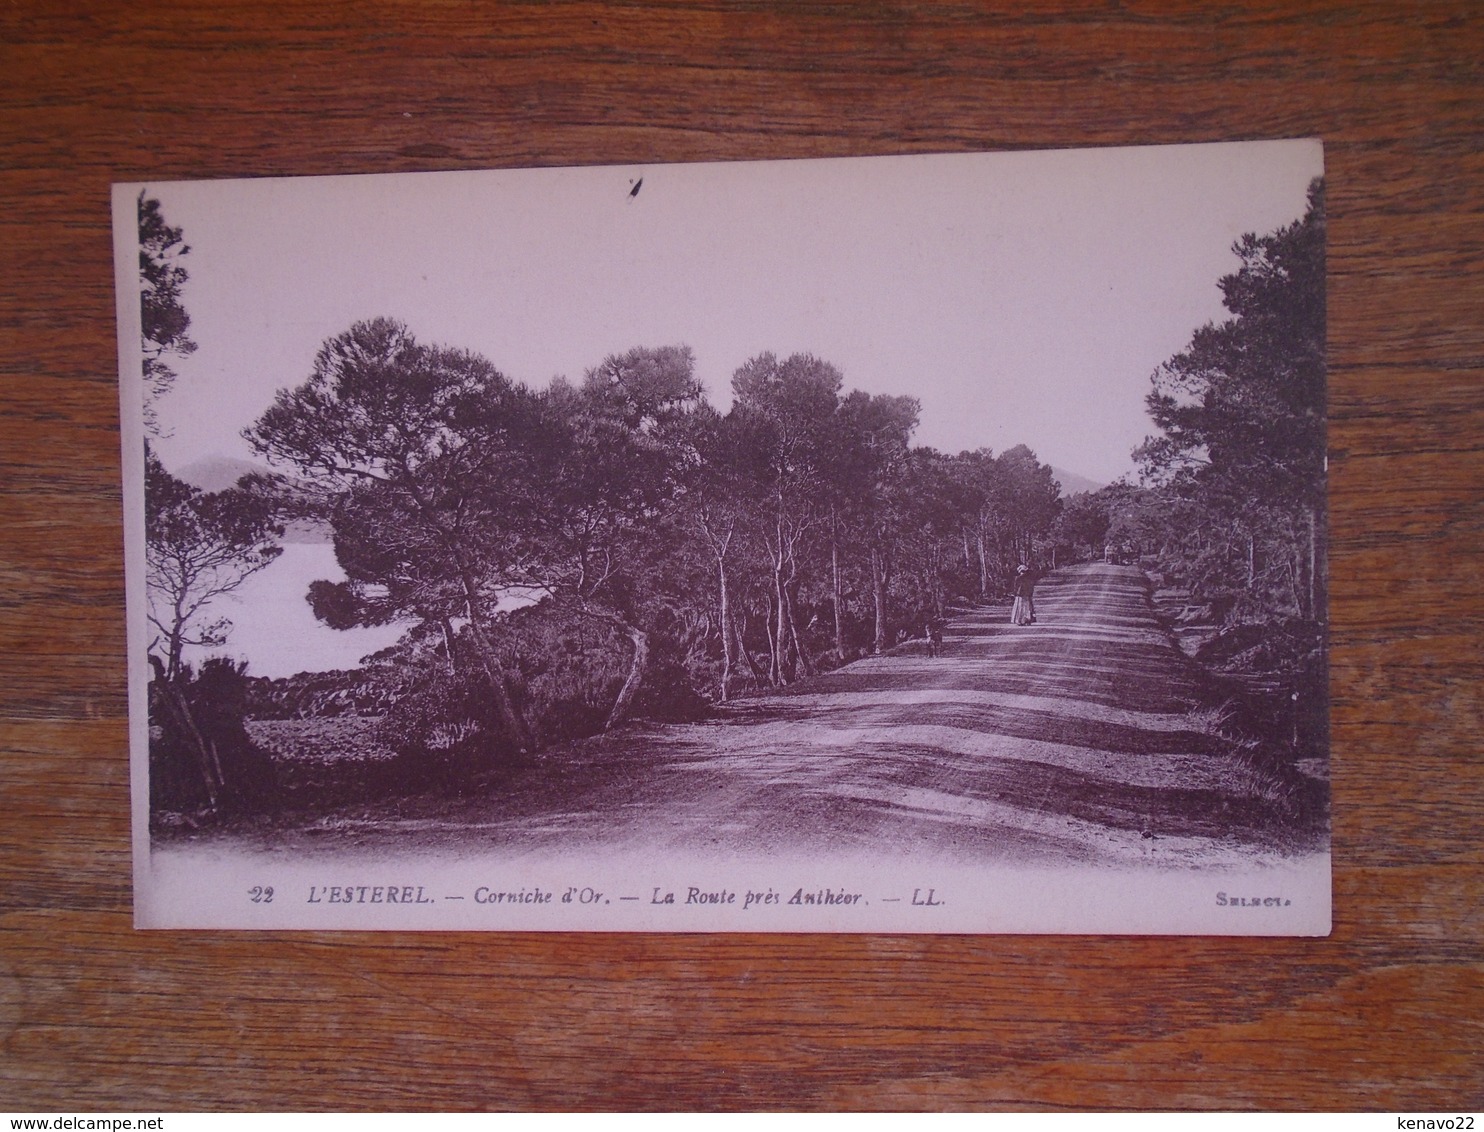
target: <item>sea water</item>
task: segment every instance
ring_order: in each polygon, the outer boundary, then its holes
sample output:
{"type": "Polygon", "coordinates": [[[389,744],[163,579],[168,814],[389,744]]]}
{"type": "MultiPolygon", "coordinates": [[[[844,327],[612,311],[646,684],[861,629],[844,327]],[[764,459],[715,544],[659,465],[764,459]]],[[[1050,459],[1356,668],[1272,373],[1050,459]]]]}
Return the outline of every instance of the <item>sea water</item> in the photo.
{"type": "Polygon", "coordinates": [[[248,578],[235,592],[216,598],[204,613],[208,622],[224,616],[232,622],[224,645],[213,648],[186,648],[184,658],[193,665],[213,655],[248,660],[248,674],[278,679],[301,672],[317,672],[358,667],[362,658],[394,644],[408,626],[401,624],[343,630],[332,629],[315,617],[306,597],[312,580],[343,581],[346,576],[328,542],[290,542],[283,545],[281,554],[267,567],[248,578]]]}

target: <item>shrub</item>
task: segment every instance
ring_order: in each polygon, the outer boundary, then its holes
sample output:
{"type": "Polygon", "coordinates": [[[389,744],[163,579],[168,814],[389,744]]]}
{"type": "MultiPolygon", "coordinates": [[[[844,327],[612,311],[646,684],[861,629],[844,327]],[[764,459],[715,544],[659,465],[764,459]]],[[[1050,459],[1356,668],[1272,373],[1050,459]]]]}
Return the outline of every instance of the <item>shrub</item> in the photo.
{"type": "Polygon", "coordinates": [[[272,760],[250,740],[244,725],[247,691],[245,664],[215,657],[205,662],[197,674],[187,667],[175,681],[168,681],[158,663],[150,687],[150,787],[152,812],[215,809],[229,813],[265,808],[278,798],[278,786],[272,760]]]}

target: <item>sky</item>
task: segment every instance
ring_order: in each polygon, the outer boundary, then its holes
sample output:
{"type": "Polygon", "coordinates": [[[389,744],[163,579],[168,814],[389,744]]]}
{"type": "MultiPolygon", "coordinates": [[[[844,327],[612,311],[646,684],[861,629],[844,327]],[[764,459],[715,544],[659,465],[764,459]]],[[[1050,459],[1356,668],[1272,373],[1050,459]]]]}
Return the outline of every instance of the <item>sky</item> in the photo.
{"type": "Polygon", "coordinates": [[[713,404],[729,405],[731,373],[756,353],[811,352],[842,370],[847,389],[916,396],[923,407],[914,441],[950,452],[1028,444],[1042,461],[1104,483],[1134,470],[1130,452],[1151,430],[1143,403],[1151,374],[1206,322],[1225,318],[1216,282],[1239,265],[1230,247],[1245,232],[1267,233],[1302,216],[1309,181],[1323,172],[1318,141],[1279,141],[1176,147],[147,184],[190,247],[183,298],[198,351],[171,363],[180,376],[160,405],[162,459],[174,471],[207,456],[253,457],[240,433],[270,404],[276,390],[306,381],[320,344],[360,320],[387,315],[405,322],[420,341],[476,350],[511,378],[539,388],[559,374],[576,380],[607,356],[637,346],[688,344],[713,404]]]}

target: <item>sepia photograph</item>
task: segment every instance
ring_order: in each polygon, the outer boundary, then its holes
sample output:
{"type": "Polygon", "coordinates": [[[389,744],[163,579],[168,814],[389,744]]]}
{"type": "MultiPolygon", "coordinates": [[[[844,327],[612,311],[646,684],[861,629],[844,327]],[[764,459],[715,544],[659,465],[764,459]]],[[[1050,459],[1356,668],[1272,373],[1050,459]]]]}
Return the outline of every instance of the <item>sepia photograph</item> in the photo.
{"type": "Polygon", "coordinates": [[[136,927],[181,928],[1328,935],[1331,921],[1326,529],[1324,159],[1318,140],[1133,148],[124,184],[113,195],[125,484],[136,927]]]}

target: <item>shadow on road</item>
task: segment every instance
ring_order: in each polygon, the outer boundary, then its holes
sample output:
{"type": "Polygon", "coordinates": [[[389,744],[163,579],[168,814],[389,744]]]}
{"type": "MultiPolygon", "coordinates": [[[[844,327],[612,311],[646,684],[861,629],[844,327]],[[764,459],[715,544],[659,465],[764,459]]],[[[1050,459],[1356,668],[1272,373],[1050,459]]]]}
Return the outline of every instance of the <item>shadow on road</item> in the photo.
{"type": "Polygon", "coordinates": [[[964,610],[948,624],[943,655],[932,659],[911,648],[859,662],[781,693],[753,697],[721,708],[710,720],[688,725],[637,724],[550,752],[539,762],[462,799],[425,798],[318,820],[292,835],[305,845],[330,834],[364,844],[418,837],[443,849],[461,845],[484,851],[850,853],[898,858],[926,852],[983,860],[1077,864],[1198,866],[1275,858],[1321,848],[1325,837],[1288,783],[1263,772],[1240,746],[1219,735],[1199,709],[1202,672],[1176,649],[1151,612],[1146,579],[1137,569],[1097,564],[1066,569],[1045,580],[1036,593],[1037,624],[1012,627],[1004,611],[964,610]]]}

